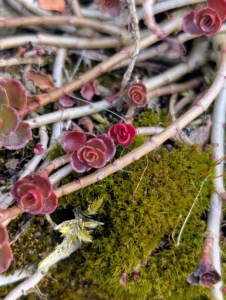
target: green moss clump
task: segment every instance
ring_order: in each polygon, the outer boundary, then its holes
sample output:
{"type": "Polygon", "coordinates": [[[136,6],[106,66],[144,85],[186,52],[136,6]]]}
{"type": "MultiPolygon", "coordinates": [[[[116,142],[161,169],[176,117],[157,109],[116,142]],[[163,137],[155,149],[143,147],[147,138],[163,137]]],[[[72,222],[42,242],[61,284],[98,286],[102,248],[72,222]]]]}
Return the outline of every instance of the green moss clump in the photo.
{"type": "MultiPolygon", "coordinates": [[[[70,204],[84,208],[95,199],[100,197],[104,199],[104,204],[100,210],[99,221],[103,222],[104,226],[95,231],[93,243],[85,246],[78,252],[73,255],[74,269],[69,268],[76,278],[76,283],[74,289],[81,299],[87,299],[87,294],[93,299],[111,299],[118,300],[137,299],[141,300],[152,299],[196,299],[208,299],[209,290],[200,286],[196,287],[189,285],[186,281],[186,276],[198,266],[202,251],[203,239],[205,232],[205,221],[209,203],[209,195],[213,187],[210,180],[205,184],[202,190],[200,198],[195,206],[183,233],[180,247],[175,246],[175,239],[178,235],[182,225],[204,179],[208,174],[211,163],[210,156],[211,150],[201,151],[198,146],[189,147],[179,146],[178,149],[168,152],[163,148],[159,148],[155,153],[150,154],[120,171],[97,183],[78,191],[70,200],[70,204]],[[128,273],[127,283],[124,287],[118,283],[123,271],[128,273]],[[133,279],[134,270],[140,264],[146,265],[139,268],[140,279],[135,283],[133,279]]],[[[52,294],[51,299],[56,299],[52,294]]]]}

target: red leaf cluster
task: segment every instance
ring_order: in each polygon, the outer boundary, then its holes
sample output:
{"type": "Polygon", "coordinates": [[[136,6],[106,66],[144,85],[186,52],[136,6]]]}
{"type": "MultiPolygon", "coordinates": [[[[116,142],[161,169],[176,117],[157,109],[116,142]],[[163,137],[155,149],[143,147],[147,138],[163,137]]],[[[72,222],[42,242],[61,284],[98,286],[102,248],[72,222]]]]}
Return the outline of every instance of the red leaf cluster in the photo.
{"type": "Polygon", "coordinates": [[[27,99],[26,92],[22,84],[16,79],[6,79],[0,81],[0,147],[4,146],[8,149],[18,149],[23,148],[31,137],[32,136],[30,126],[26,123],[20,120],[18,112],[23,111],[27,103],[27,99]]]}
{"type": "Polygon", "coordinates": [[[63,138],[62,143],[63,148],[67,153],[71,154],[71,163],[73,170],[79,173],[87,172],[93,168],[102,168],[106,163],[108,161],[114,156],[115,152],[115,146],[113,140],[106,134],[99,135],[98,137],[90,134],[86,134],[83,132],[73,131],[65,134],[63,138]]]}
{"type": "Polygon", "coordinates": [[[132,125],[119,123],[114,125],[108,130],[108,135],[117,143],[126,148],[127,147],[131,144],[136,135],[136,128],[132,125]]]}
{"type": "Polygon", "coordinates": [[[201,261],[200,265],[195,271],[188,275],[187,280],[190,283],[194,285],[196,285],[200,284],[208,288],[217,283],[221,281],[221,277],[220,274],[219,274],[211,263],[210,261],[201,261]]]}
{"type": "Polygon", "coordinates": [[[90,84],[85,84],[82,88],[80,92],[82,97],[87,100],[90,101],[91,101],[94,95],[94,94],[98,95],[100,94],[99,87],[99,82],[98,80],[94,80],[92,84],[88,83],[90,84]]]}
{"type": "Polygon", "coordinates": [[[207,0],[207,2],[208,6],[195,10],[190,11],[189,13],[185,15],[182,26],[184,31],[195,35],[205,35],[210,36],[216,33],[220,30],[223,21],[225,20],[226,16],[226,0],[207,0]]]}
{"type": "Polygon", "coordinates": [[[48,178],[48,177],[42,175],[37,173],[33,173],[35,174],[28,175],[14,184],[11,190],[13,196],[24,210],[29,213],[34,215],[39,214],[50,214],[56,209],[58,202],[57,196],[52,190],[52,186],[48,178]]]}
{"type": "Polygon", "coordinates": [[[131,104],[137,107],[142,107],[146,106],[147,102],[147,90],[145,85],[140,81],[133,81],[129,87],[130,88],[125,89],[124,94],[124,99],[126,102],[131,104]]]}

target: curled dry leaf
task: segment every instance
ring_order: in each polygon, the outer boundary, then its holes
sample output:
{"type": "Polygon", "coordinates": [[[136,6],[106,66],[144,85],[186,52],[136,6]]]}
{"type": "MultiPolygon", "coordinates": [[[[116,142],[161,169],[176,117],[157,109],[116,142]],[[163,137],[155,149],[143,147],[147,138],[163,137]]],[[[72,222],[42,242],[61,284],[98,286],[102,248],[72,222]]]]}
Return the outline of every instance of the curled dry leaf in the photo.
{"type": "Polygon", "coordinates": [[[39,72],[37,72],[33,70],[29,70],[25,75],[25,78],[29,80],[32,80],[35,85],[36,86],[43,90],[45,90],[50,91],[55,89],[56,87],[51,76],[49,75],[43,74],[39,72]]]}
{"type": "Polygon", "coordinates": [[[64,0],[39,0],[38,3],[41,8],[47,10],[53,10],[58,11],[65,15],[66,14],[65,9],[65,4],[64,0]]]}

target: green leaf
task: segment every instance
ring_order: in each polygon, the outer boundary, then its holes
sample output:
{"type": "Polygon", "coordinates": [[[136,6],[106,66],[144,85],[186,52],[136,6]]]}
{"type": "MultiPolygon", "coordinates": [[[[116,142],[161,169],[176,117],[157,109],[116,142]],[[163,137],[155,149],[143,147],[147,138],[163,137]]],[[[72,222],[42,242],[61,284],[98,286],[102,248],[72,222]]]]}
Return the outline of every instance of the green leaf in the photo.
{"type": "Polygon", "coordinates": [[[109,124],[110,124],[107,119],[102,117],[100,114],[96,113],[91,115],[93,116],[92,117],[97,121],[102,124],[108,125],[109,124]]]}
{"type": "Polygon", "coordinates": [[[84,215],[94,215],[98,212],[97,211],[101,206],[103,202],[103,199],[101,198],[97,200],[92,203],[88,208],[88,209],[83,212],[84,215]]]}

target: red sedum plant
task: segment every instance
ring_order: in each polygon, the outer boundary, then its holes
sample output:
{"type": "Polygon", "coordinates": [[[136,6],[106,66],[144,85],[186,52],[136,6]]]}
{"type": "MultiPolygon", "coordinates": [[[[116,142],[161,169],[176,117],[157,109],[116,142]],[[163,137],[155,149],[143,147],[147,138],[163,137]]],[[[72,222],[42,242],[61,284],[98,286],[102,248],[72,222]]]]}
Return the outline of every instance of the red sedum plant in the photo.
{"type": "Polygon", "coordinates": [[[22,84],[16,79],[6,79],[0,81],[0,147],[4,146],[5,148],[10,149],[16,149],[23,148],[31,137],[32,135],[30,127],[28,124],[20,120],[19,116],[19,112],[25,108],[27,102],[27,98],[25,90],[22,84]]]}
{"type": "Polygon", "coordinates": [[[8,269],[12,260],[13,256],[11,248],[9,244],[9,238],[7,230],[1,223],[0,226],[0,273],[1,273],[8,269]]]}
{"type": "Polygon", "coordinates": [[[211,263],[210,261],[206,262],[203,262],[201,261],[200,265],[195,271],[188,275],[187,280],[190,283],[194,285],[196,285],[200,284],[208,288],[209,288],[213,285],[221,281],[221,277],[220,275],[211,263]]]}
{"type": "Polygon", "coordinates": [[[131,84],[124,92],[124,100],[128,103],[134,106],[138,107],[142,107],[146,106],[147,102],[147,90],[145,85],[140,81],[135,81],[131,83],[131,84]]]}
{"type": "Polygon", "coordinates": [[[136,129],[133,125],[129,124],[124,124],[120,123],[114,125],[108,130],[108,134],[115,142],[119,144],[123,147],[128,147],[132,142],[136,135],[136,129]]]}
{"type": "Polygon", "coordinates": [[[107,134],[103,134],[97,137],[83,132],[72,131],[74,132],[69,132],[64,135],[62,142],[63,149],[69,154],[71,154],[71,165],[73,170],[79,173],[87,172],[93,168],[101,168],[106,165],[107,161],[109,161],[115,154],[116,149],[115,148],[114,141],[107,134]]]}
{"type": "Polygon", "coordinates": [[[120,15],[122,10],[120,4],[119,0],[94,0],[94,3],[98,5],[99,5],[101,12],[106,13],[107,13],[113,17],[116,17],[120,15]]]}
{"type": "Polygon", "coordinates": [[[183,22],[182,26],[184,31],[191,34],[198,35],[205,35],[210,36],[216,33],[220,30],[223,21],[225,20],[226,16],[226,1],[224,0],[208,0],[207,2],[208,6],[197,10],[193,10],[186,14],[183,20],[183,22]]]}
{"type": "Polygon", "coordinates": [[[52,190],[52,186],[48,178],[48,177],[42,175],[37,173],[33,173],[35,174],[28,175],[14,184],[11,190],[12,195],[24,210],[29,213],[34,215],[39,214],[51,214],[56,209],[58,202],[57,196],[52,190]]]}

